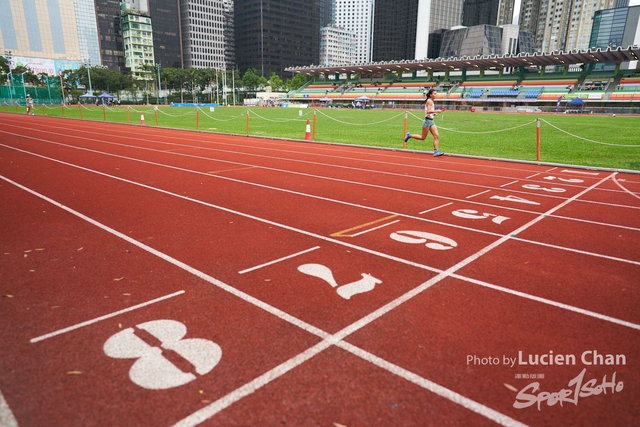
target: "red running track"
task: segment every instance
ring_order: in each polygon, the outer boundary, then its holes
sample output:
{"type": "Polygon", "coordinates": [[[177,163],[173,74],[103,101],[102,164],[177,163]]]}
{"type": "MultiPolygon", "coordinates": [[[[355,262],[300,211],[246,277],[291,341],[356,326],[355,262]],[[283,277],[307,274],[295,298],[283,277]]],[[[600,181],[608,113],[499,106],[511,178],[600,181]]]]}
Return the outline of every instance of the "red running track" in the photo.
{"type": "Polygon", "coordinates": [[[632,426],[639,421],[640,371],[640,175],[548,165],[522,164],[385,150],[0,114],[0,317],[0,425],[13,426],[485,426],[632,426]]]}

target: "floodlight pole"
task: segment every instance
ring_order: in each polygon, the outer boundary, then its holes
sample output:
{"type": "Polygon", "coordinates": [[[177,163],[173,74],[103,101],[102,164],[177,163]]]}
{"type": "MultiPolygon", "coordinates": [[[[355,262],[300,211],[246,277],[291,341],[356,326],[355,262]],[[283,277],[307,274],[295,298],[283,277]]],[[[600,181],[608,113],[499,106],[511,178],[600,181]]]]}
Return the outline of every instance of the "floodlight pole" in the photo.
{"type": "Polygon", "coordinates": [[[13,103],[13,98],[12,94],[13,90],[12,79],[11,62],[12,58],[12,51],[5,51],[5,58],[6,58],[8,62],[9,73],[9,77],[10,101],[12,105],[13,103]]]}
{"type": "Polygon", "coordinates": [[[160,67],[161,67],[160,63],[156,63],[157,74],[158,82],[158,92],[157,103],[159,106],[160,102],[160,94],[161,88],[160,71],[160,67]]]}

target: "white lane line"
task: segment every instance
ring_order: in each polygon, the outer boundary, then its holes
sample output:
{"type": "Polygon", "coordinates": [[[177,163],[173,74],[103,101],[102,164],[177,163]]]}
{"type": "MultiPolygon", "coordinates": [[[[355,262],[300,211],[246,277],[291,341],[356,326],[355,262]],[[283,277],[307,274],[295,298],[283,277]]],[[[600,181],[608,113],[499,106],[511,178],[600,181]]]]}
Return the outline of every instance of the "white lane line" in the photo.
{"type": "Polygon", "coordinates": [[[149,301],[114,312],[80,323],[31,339],[30,342],[35,343],[56,336],[88,326],[113,317],[145,307],[149,306],[162,301],[184,294],[184,289],[149,301]]]}
{"type": "Polygon", "coordinates": [[[308,332],[323,338],[327,337],[329,334],[278,309],[260,300],[214,278],[170,256],[134,239],[91,218],[48,197],[0,175],[0,179],[10,183],[37,197],[38,197],[83,220],[150,253],[165,261],[174,265],[216,286],[245,301],[258,307],[271,314],[299,327],[308,332]]]}
{"type": "Polygon", "coordinates": [[[195,426],[209,419],[241,399],[252,394],[262,387],[266,385],[312,358],[328,348],[334,344],[331,340],[325,339],[312,347],[284,362],[217,400],[184,418],[173,425],[173,427],[186,427],[195,426]]]}
{"type": "Polygon", "coordinates": [[[481,192],[465,197],[467,198],[465,199],[470,199],[482,194],[484,194],[492,190],[486,190],[481,192]]]}
{"type": "Polygon", "coordinates": [[[18,427],[18,424],[11,410],[3,396],[0,391],[0,426],[5,427],[18,427]]]}
{"type": "Polygon", "coordinates": [[[453,202],[450,202],[445,204],[426,210],[418,213],[421,214],[421,215],[427,213],[440,209],[453,204],[453,202]]]}
{"type": "Polygon", "coordinates": [[[625,187],[620,184],[618,180],[614,178],[615,179],[613,179],[616,185],[629,194],[636,198],[640,199],[640,196],[632,192],[625,187]]]}
{"type": "Polygon", "coordinates": [[[563,169],[561,172],[567,173],[571,173],[585,175],[595,176],[599,176],[601,174],[598,172],[588,172],[584,171],[574,170],[563,169]]]}
{"type": "MultiPolygon", "coordinates": [[[[335,344],[350,334],[360,329],[409,299],[468,264],[472,262],[509,239],[509,235],[504,237],[481,250],[411,291],[365,317],[332,336],[298,319],[268,305],[259,300],[238,291],[234,288],[206,275],[203,278],[211,283],[236,295],[264,309],[272,314],[301,328],[317,335],[323,339],[326,346],[335,344]]],[[[160,252],[153,249],[91,219],[51,199],[12,181],[6,178],[1,178],[68,211],[143,249],[155,254],[164,259],[200,277],[203,273],[160,252]]],[[[602,179],[596,184],[547,212],[549,215],[597,186],[609,177],[602,179]]],[[[513,232],[515,234],[519,233],[545,218],[544,213],[513,232]]],[[[244,395],[252,393],[256,390],[255,386],[262,386],[258,384],[254,384],[243,389],[244,395]]],[[[452,396],[443,395],[447,398],[452,398],[452,396]]],[[[266,380],[260,379],[263,384],[266,380]]],[[[157,189],[157,191],[166,191],[157,189]]]]}
{"type": "Polygon", "coordinates": [[[384,224],[362,231],[358,233],[353,234],[352,237],[356,237],[367,233],[373,231],[392,225],[396,223],[400,222],[400,220],[397,220],[384,224]]]}
{"type": "Polygon", "coordinates": [[[515,180],[517,181],[513,181],[502,185],[499,187],[502,188],[512,185],[510,184],[514,184],[518,182],[519,182],[519,180],[515,180]]]}
{"type": "MultiPolygon", "coordinates": [[[[131,161],[188,173],[205,176],[209,178],[218,179],[246,185],[295,195],[357,208],[388,214],[435,224],[444,225],[477,233],[490,235],[498,237],[503,235],[501,234],[432,220],[417,216],[400,213],[373,207],[315,195],[253,182],[241,180],[216,174],[212,174],[144,160],[108,153],[82,148],[80,148],[58,143],[52,143],[54,144],[80,150],[92,152],[112,157],[119,158],[131,161]]],[[[62,164],[130,183],[134,183],[145,187],[144,185],[125,179],[46,156],[11,146],[0,143],[0,146],[62,164]]],[[[539,212],[523,210],[486,203],[470,202],[472,203],[495,208],[499,207],[503,209],[539,215],[539,212]]],[[[314,177],[352,184],[358,184],[355,182],[342,180],[292,172],[291,173],[298,174],[309,177],[314,177]]],[[[438,196],[406,190],[399,190],[412,194],[442,198],[446,198],[438,196]]],[[[361,184],[385,190],[392,188],[374,185],[361,184]]],[[[266,168],[262,168],[268,170],[283,172],[281,170],[266,168]]],[[[146,186],[148,188],[156,189],[155,188],[146,186]]]]}
{"type": "Polygon", "coordinates": [[[627,321],[598,313],[588,310],[533,295],[489,283],[479,280],[456,274],[452,274],[451,277],[467,282],[516,296],[534,301],[551,306],[590,317],[630,328],[636,330],[640,330],[640,325],[627,321]]]}
{"type": "Polygon", "coordinates": [[[320,246],[315,246],[315,247],[292,254],[272,261],[259,265],[243,270],[239,271],[238,274],[243,274],[260,269],[264,267],[270,266],[289,259],[311,252],[320,248],[320,246]]]}
{"type": "MultiPolygon", "coordinates": [[[[329,347],[338,344],[340,340],[349,334],[345,332],[350,329],[354,331],[374,320],[371,315],[366,316],[367,322],[355,322],[360,326],[356,328],[346,328],[339,334],[331,335],[258,299],[246,294],[171,257],[123,234],[66,206],[0,175],[0,178],[106,231],[200,278],[256,306],[277,317],[321,338],[321,342],[288,360],[207,406],[178,422],[175,426],[187,426],[196,425],[212,417],[222,410],[300,365],[329,347]]],[[[427,386],[430,391],[459,404],[459,395],[451,395],[443,392],[446,388],[416,376],[427,386]]],[[[465,398],[464,408],[470,405],[476,408],[475,411],[489,417],[493,416],[494,411],[480,404],[469,399],[465,398]]],[[[521,425],[509,423],[504,425],[509,427],[521,425]]],[[[499,413],[500,418],[511,419],[499,413]]],[[[446,277],[445,273],[437,277],[446,277]]]]}
{"type": "Polygon", "coordinates": [[[463,407],[497,423],[498,424],[507,427],[526,427],[527,425],[522,423],[488,407],[447,388],[422,377],[408,370],[379,357],[369,352],[344,341],[338,341],[336,345],[353,354],[395,375],[447,399],[463,407]]]}

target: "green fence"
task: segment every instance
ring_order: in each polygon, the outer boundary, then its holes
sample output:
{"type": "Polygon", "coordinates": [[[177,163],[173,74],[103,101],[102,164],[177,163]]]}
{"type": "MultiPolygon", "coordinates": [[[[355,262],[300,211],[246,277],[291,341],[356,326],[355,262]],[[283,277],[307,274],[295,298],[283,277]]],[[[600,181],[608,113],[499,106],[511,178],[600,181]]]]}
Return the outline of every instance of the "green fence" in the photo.
{"type": "Polygon", "coordinates": [[[0,104],[15,105],[26,105],[25,99],[27,94],[31,96],[36,104],[62,104],[62,98],[59,79],[55,77],[46,77],[40,86],[31,85],[27,83],[23,85],[22,76],[14,74],[11,85],[6,84],[0,87],[0,104]]]}

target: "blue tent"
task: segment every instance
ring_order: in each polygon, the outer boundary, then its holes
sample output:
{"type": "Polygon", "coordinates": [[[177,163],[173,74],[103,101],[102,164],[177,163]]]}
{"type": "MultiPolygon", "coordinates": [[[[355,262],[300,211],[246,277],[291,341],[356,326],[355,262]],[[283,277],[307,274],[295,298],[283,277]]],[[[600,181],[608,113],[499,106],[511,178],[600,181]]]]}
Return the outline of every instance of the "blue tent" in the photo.
{"type": "Polygon", "coordinates": [[[581,114],[583,110],[583,108],[584,104],[585,106],[585,101],[577,97],[566,103],[567,107],[568,108],[577,109],[581,114]]]}

